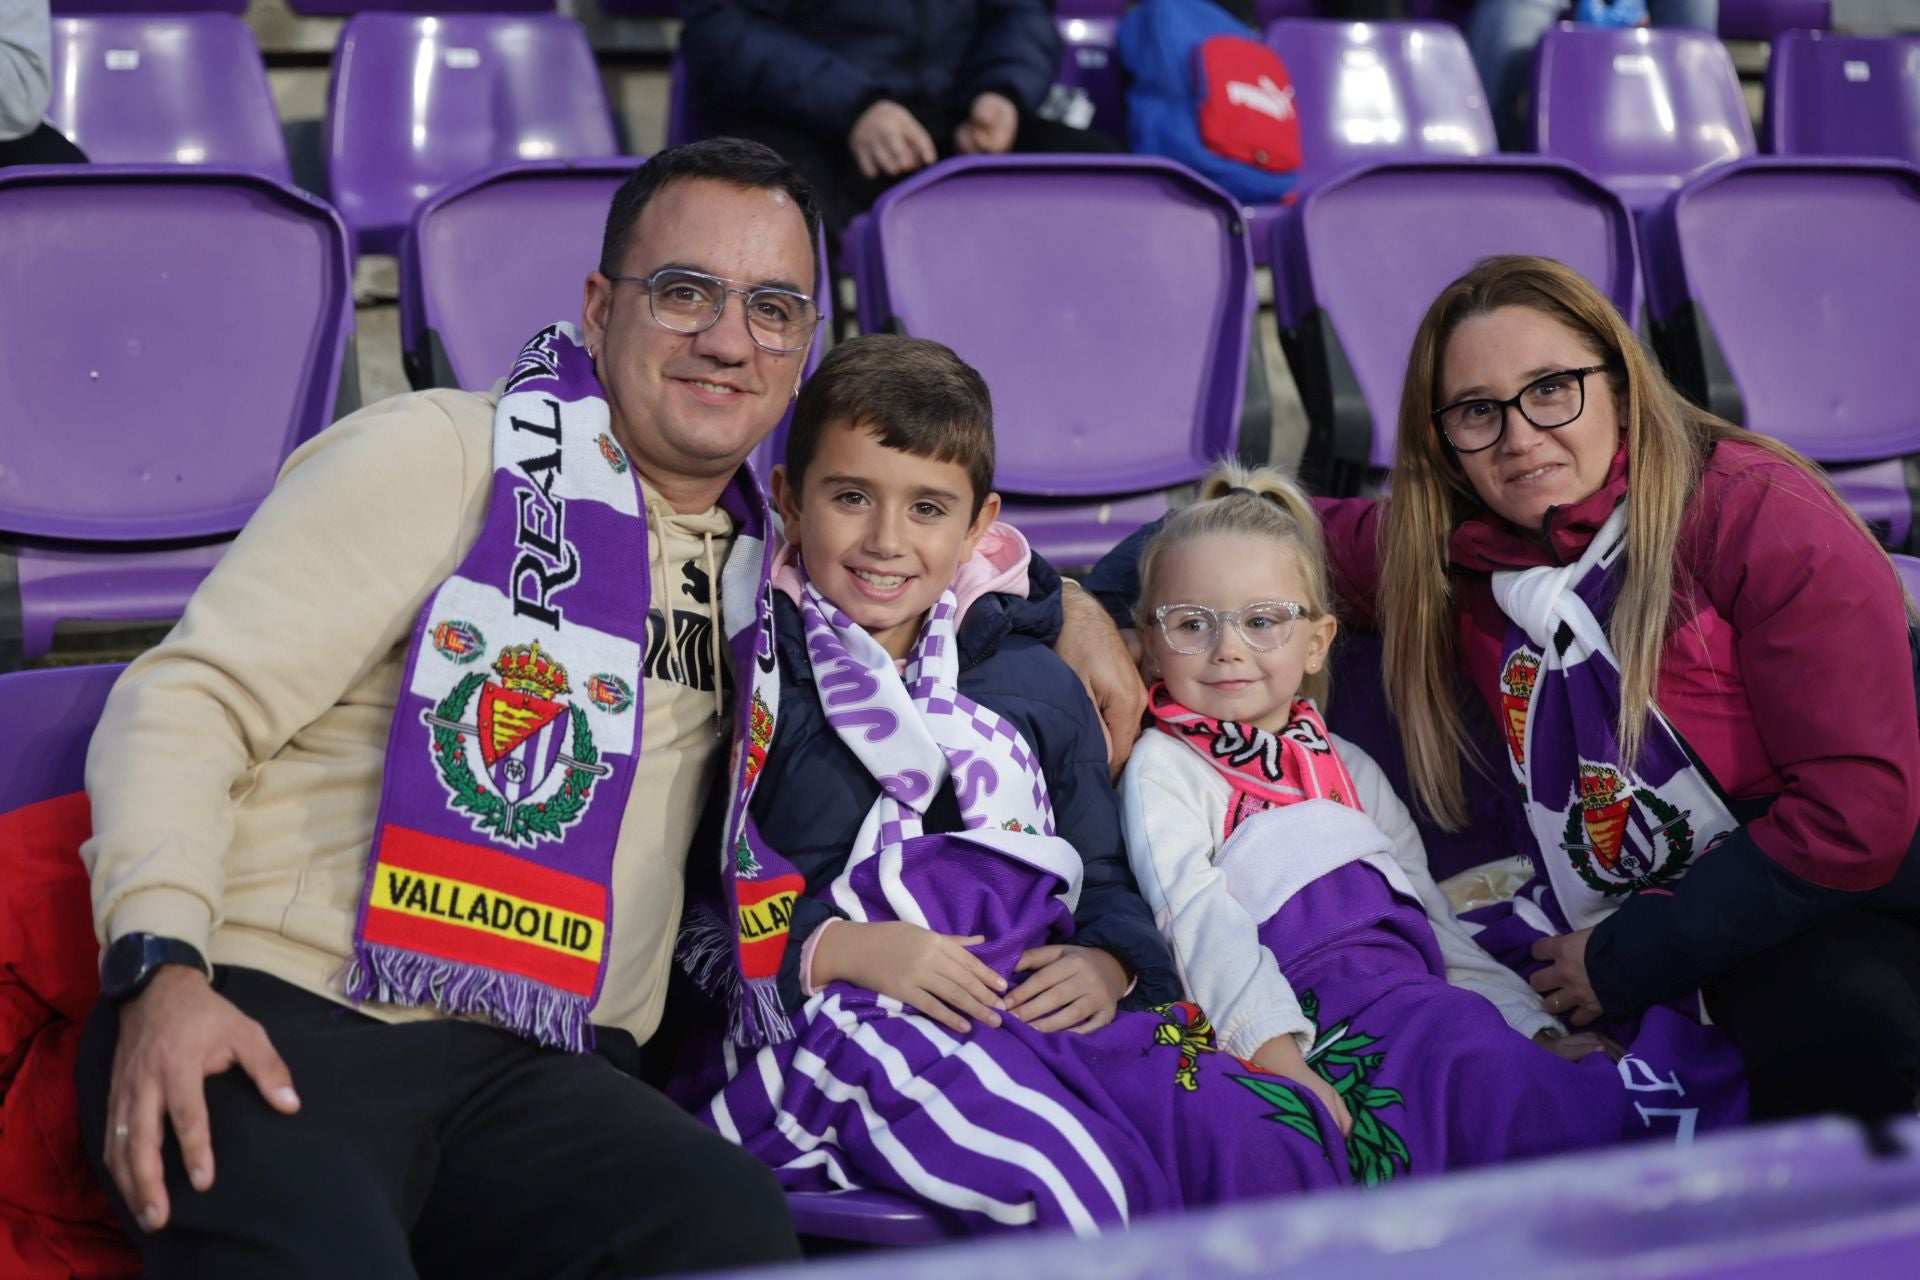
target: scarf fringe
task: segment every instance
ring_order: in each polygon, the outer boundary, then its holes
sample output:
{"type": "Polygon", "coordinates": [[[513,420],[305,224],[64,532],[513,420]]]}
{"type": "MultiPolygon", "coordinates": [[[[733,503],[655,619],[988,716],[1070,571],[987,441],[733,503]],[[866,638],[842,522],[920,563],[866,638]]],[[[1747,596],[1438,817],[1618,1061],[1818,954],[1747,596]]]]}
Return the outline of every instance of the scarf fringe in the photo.
{"type": "Polygon", "coordinates": [[[698,988],[728,1009],[728,1038],[744,1046],[781,1043],[795,1038],[796,1029],[780,998],[777,979],[743,979],[734,949],[735,938],[711,906],[701,904],[686,909],[676,943],[676,956],[683,971],[698,988]]]}
{"type": "Polygon", "coordinates": [[[591,1052],[596,1041],[589,1013],[590,1001],[524,977],[380,944],[359,943],[345,980],[347,994],[357,1004],[368,1000],[407,1006],[430,1005],[451,1016],[476,1016],[549,1047],[576,1053],[591,1052]]]}

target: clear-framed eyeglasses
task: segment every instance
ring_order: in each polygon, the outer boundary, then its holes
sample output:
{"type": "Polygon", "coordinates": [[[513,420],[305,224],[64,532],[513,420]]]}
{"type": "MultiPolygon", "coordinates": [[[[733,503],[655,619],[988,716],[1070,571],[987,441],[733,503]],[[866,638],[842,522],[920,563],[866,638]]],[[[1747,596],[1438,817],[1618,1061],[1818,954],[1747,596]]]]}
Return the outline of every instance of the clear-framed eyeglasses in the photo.
{"type": "Polygon", "coordinates": [[[1294,601],[1275,600],[1254,602],[1235,610],[1217,610],[1201,605],[1180,603],[1158,606],[1153,615],[1169,647],[1182,654],[1195,655],[1211,652],[1217,645],[1226,627],[1231,625],[1249,648],[1262,652],[1271,652],[1284,646],[1291,637],[1296,620],[1313,612],[1306,606],[1294,601]]]}
{"type": "Polygon", "coordinates": [[[648,276],[611,276],[610,281],[638,283],[647,293],[653,320],[666,329],[689,335],[706,331],[719,320],[729,294],[742,296],[750,337],[762,349],[783,355],[806,348],[821,318],[815,300],[796,291],[770,286],[757,286],[680,268],[664,268],[648,276]]]}
{"type": "Polygon", "coordinates": [[[1571,424],[1580,417],[1584,409],[1584,377],[1605,370],[1606,365],[1562,370],[1534,379],[1508,400],[1480,398],[1459,401],[1433,412],[1433,420],[1453,450],[1460,454],[1475,453],[1494,446],[1504,435],[1508,408],[1516,410],[1531,424],[1540,430],[1551,430],[1571,424]]]}

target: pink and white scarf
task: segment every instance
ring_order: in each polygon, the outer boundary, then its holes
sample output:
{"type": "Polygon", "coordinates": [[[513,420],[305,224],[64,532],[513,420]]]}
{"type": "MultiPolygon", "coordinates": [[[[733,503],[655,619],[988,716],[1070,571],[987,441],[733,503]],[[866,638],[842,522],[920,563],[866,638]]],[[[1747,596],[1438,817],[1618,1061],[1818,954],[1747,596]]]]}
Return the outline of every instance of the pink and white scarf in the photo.
{"type": "Polygon", "coordinates": [[[1289,721],[1277,734],[1243,722],[1222,721],[1194,711],[1177,702],[1163,683],[1156,683],[1150,692],[1150,709],[1157,728],[1183,741],[1215,766],[1234,790],[1220,838],[1227,839],[1245,818],[1255,813],[1312,799],[1327,799],[1358,810],[1353,780],[1336,752],[1322,718],[1310,698],[1295,699],[1289,721]]]}

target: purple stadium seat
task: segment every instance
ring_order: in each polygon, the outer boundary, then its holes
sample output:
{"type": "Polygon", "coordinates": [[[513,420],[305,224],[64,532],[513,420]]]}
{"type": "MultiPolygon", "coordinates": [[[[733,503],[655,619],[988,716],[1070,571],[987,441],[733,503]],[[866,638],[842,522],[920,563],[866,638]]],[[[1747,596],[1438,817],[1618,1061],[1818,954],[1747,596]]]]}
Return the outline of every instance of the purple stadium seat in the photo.
{"type": "Polygon", "coordinates": [[[659,18],[678,17],[680,9],[679,0],[600,0],[600,9],[608,15],[632,18],[659,18]]]}
{"type": "Polygon", "coordinates": [[[1788,31],[1775,38],[1767,69],[1765,138],[1769,152],[1782,155],[1879,156],[1920,164],[1920,36],[1846,37],[1815,31],[1788,31]]]}
{"type": "Polygon", "coordinates": [[[553,13],[553,5],[536,0],[287,0],[289,7],[296,13],[312,17],[345,17],[371,11],[384,11],[436,15],[454,13],[553,13]]]}
{"type": "Polygon", "coordinates": [[[1756,153],[1750,115],[1726,47],[1712,34],[1682,29],[1603,29],[1562,24],[1548,31],[1536,50],[1532,73],[1531,124],[1534,151],[1578,163],[1617,191],[1642,216],[1697,172],[1756,153]]]}
{"type": "Polygon", "coordinates": [[[254,170],[284,183],[291,178],[283,136],[261,55],[247,27],[231,14],[210,12],[154,16],[60,17],[53,22],[50,70],[54,91],[48,110],[48,121],[80,146],[95,164],[185,164],[254,170]]]}
{"type": "Polygon", "coordinates": [[[8,733],[0,737],[0,814],[25,806],[84,789],[84,756],[107,693],[124,668],[123,663],[0,673],[0,705],[7,707],[8,733]]]}
{"type": "Polygon", "coordinates": [[[0,593],[0,671],[47,653],[57,624],[170,620],[271,485],[286,454],[358,400],[349,260],[343,227],[330,208],[292,189],[240,171],[75,166],[0,170],[0,380],[11,400],[0,431],[0,580],[18,583],[0,593]]]}
{"type": "Polygon", "coordinates": [[[1719,0],[1717,30],[1723,39],[1768,40],[1789,29],[1825,29],[1831,26],[1831,0],[1719,0]]]}
{"type": "MultiPolygon", "coordinates": [[[[1395,160],[1491,155],[1499,151],[1491,114],[1466,42],[1457,27],[1431,22],[1339,22],[1303,18],[1275,22],[1266,28],[1265,41],[1284,61],[1292,83],[1302,145],[1301,189],[1356,165],[1395,160]]],[[[1267,266],[1272,224],[1280,217],[1281,204],[1253,208],[1252,235],[1256,262],[1267,266]]]]}
{"type": "Polygon", "coordinates": [[[450,182],[510,161],[610,157],[619,154],[609,108],[591,46],[577,21],[551,13],[516,17],[481,15],[414,16],[390,13],[360,13],[345,23],[333,61],[326,143],[332,196],[362,252],[394,253],[419,202],[450,182]]]}
{"type": "Polygon", "coordinates": [[[1249,254],[1236,202],[1181,166],[1154,157],[1011,156],[949,160],[905,181],[881,197],[870,215],[850,231],[863,332],[901,331],[946,342],[983,372],[993,391],[999,440],[997,487],[1007,498],[1008,514],[1044,553],[1062,566],[1088,565],[1127,532],[1167,509],[1166,488],[1194,481],[1236,444],[1254,299],[1249,254]]]}
{"type": "MultiPolygon", "coordinates": [[[[1168,1215],[1087,1240],[1059,1233],[1008,1235],[957,1248],[819,1258],[795,1267],[751,1272],[755,1280],[943,1280],[964,1276],[1098,1276],[1106,1280],[1163,1280],[1219,1272],[1247,1280],[1469,1280],[1515,1276],[1632,1276],[1663,1280],[1802,1280],[1806,1275],[1906,1277],[1920,1245],[1920,1162],[1911,1155],[1877,1158],[1856,1124],[1832,1118],[1716,1134],[1682,1147],[1646,1144],[1407,1181],[1356,1193],[1330,1192],[1168,1215]],[[1569,1218],[1563,1199],[1575,1194],[1580,1210],[1569,1218]]],[[[1898,1135],[1920,1143],[1918,1124],[1898,1135]]]]}
{"type": "MultiPolygon", "coordinates": [[[[503,166],[454,183],[422,202],[400,251],[400,330],[409,378],[415,387],[445,386],[485,391],[504,375],[523,342],[537,327],[556,319],[579,320],[584,277],[596,267],[611,195],[642,161],[638,158],[583,162],[545,161],[503,166]]],[[[825,354],[832,332],[832,291],[823,274],[819,295],[822,323],[804,367],[809,374],[825,354]]],[[[787,422],[783,421],[750,459],[763,482],[771,465],[782,458],[787,422]]],[[[824,243],[816,249],[824,263],[824,243]]]]}
{"type": "Polygon", "coordinates": [[[867,1245],[901,1247],[930,1244],[964,1234],[957,1225],[916,1202],[884,1191],[853,1190],[834,1192],[789,1193],[788,1202],[797,1235],[867,1245]]]}
{"type": "Polygon", "coordinates": [[[174,15],[184,13],[220,12],[237,15],[245,13],[249,0],[52,0],[51,11],[56,18],[64,15],[129,14],[153,14],[174,15]]]}
{"type": "Polygon", "coordinates": [[[1561,260],[1593,280],[1631,321],[1641,309],[1632,218],[1616,195],[1576,168],[1547,158],[1511,156],[1452,161],[1408,161],[1346,172],[1309,189],[1274,226],[1275,308],[1284,349],[1309,414],[1309,439],[1302,468],[1320,493],[1349,494],[1361,491],[1393,459],[1398,409],[1410,344],[1420,318],[1437,292],[1484,255],[1527,252],[1561,260]]]}
{"type": "Polygon", "coordinates": [[[1649,283],[1663,356],[1685,390],[1718,413],[1792,445],[1828,467],[1836,484],[1890,548],[1913,551],[1920,539],[1903,457],[1920,452],[1920,421],[1907,380],[1920,314],[1920,171],[1894,162],[1765,158],[1713,170],[1693,180],[1656,214],[1648,229],[1649,283]]]}
{"type": "Polygon", "coordinates": [[[1058,17],[1120,17],[1128,6],[1128,0],[1056,0],[1054,8],[1058,17]]]}

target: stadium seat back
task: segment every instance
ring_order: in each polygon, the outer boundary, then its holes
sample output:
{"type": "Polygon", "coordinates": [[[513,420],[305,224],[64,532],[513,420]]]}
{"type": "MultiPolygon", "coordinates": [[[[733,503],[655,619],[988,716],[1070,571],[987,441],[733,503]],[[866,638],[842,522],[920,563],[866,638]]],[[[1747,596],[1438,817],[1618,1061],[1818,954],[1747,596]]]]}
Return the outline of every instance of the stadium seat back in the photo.
{"type": "Polygon", "coordinates": [[[1832,0],[1718,0],[1717,33],[1724,39],[1767,41],[1786,31],[1794,29],[1826,29],[1832,25],[1832,0]]]}
{"type": "Polygon", "coordinates": [[[1601,29],[1561,24],[1549,30],[1536,49],[1532,72],[1531,121],[1534,151],[1577,163],[1614,187],[1637,209],[1651,208],[1694,173],[1756,153],[1750,115],[1727,48],[1711,33],[1679,29],[1601,29]]]}
{"type": "Polygon", "coordinates": [[[371,10],[388,11],[397,13],[434,15],[468,13],[553,13],[553,5],[536,0],[287,0],[288,7],[298,14],[313,17],[348,17],[371,10]]]}
{"type": "Polygon", "coordinates": [[[1702,174],[1664,206],[1651,226],[1650,262],[1663,351],[1684,388],[1717,411],[1793,446],[1833,470],[1836,483],[1892,547],[1909,547],[1914,516],[1899,458],[1920,452],[1920,407],[1908,379],[1920,313],[1920,170],[1893,161],[1758,159],[1702,174]]]}
{"type": "Polygon", "coordinates": [[[1779,155],[1878,156],[1920,164],[1920,36],[1847,37],[1816,31],[1788,31],[1775,38],[1767,70],[1765,135],[1769,151],[1779,155]]]}
{"type": "Polygon", "coordinates": [[[1487,254],[1523,253],[1558,258],[1596,283],[1631,322],[1641,309],[1632,218],[1617,196],[1582,172],[1558,161],[1527,157],[1490,157],[1477,160],[1404,162],[1351,171],[1310,189],[1274,228],[1275,276],[1286,284],[1274,299],[1282,340],[1310,417],[1305,472],[1324,493],[1355,493],[1393,462],[1397,418],[1408,353],[1419,321],[1438,292],[1487,254]]]}
{"type": "Polygon", "coordinates": [[[333,64],[326,142],[332,196],[363,252],[393,253],[420,200],[453,181],[509,161],[614,156],[618,150],[605,91],[585,32],[575,20],[554,14],[517,16],[360,13],[344,24],[333,64]]]}
{"type": "Polygon", "coordinates": [[[97,163],[204,165],[255,170],[283,183],[291,179],[286,149],[261,54],[245,24],[227,13],[182,13],[165,16],[100,15],[56,18],[52,27],[50,74],[54,88],[47,119],[97,163]]]}
{"type": "Polygon", "coordinates": [[[855,256],[863,331],[896,330],[945,342],[982,372],[994,391],[999,489],[1011,499],[1057,499],[1018,508],[1017,519],[1046,553],[1068,564],[1089,563],[1137,524],[1166,509],[1165,489],[1194,481],[1236,444],[1254,298],[1249,253],[1237,202],[1179,165],[1151,157],[1011,157],[950,160],[889,190],[861,226],[855,256]]]}
{"type": "Polygon", "coordinates": [[[1498,150],[1491,113],[1468,47],[1459,30],[1441,22],[1349,22],[1295,19],[1272,23],[1266,30],[1266,42],[1284,61],[1294,88],[1293,101],[1301,126],[1303,184],[1357,164],[1411,158],[1490,155],[1498,150]]]}
{"type": "Polygon", "coordinates": [[[352,298],[345,232],[332,210],[291,188],[239,171],[62,166],[0,170],[0,335],[0,384],[9,388],[10,410],[0,424],[0,559],[0,581],[11,576],[19,601],[0,601],[0,670],[45,652],[56,621],[171,617],[219,552],[189,541],[218,539],[236,532],[271,486],[286,455],[356,401],[352,298]]]}
{"type": "Polygon", "coordinates": [[[0,814],[84,789],[85,756],[104,701],[124,664],[56,668],[0,674],[0,704],[7,708],[8,733],[0,736],[0,814]]]}
{"type": "Polygon", "coordinates": [[[51,11],[56,19],[66,15],[131,14],[168,15],[191,13],[219,12],[240,15],[246,11],[249,0],[52,0],[51,11]]]}

